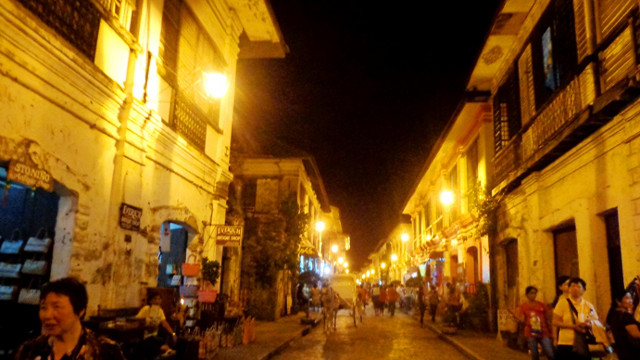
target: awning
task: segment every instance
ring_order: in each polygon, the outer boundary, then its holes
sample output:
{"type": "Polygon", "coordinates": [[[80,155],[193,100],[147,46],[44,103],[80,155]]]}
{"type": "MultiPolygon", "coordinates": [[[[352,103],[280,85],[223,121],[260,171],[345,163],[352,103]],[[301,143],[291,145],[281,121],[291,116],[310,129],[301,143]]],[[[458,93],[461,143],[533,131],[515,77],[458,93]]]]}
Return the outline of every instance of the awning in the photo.
{"type": "Polygon", "coordinates": [[[432,259],[436,259],[443,258],[444,256],[444,252],[442,251],[433,251],[429,254],[429,258],[432,259]]]}

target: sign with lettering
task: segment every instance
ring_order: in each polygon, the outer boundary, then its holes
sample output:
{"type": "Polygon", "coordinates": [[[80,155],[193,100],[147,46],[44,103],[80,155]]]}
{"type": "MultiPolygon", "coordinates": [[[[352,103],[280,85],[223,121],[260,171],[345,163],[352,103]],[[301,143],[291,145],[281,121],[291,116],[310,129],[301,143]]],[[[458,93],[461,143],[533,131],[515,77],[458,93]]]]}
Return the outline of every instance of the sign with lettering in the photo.
{"type": "Polygon", "coordinates": [[[21,183],[30,187],[38,187],[50,192],[53,191],[54,180],[50,174],[45,170],[34,167],[22,162],[16,161],[10,161],[9,170],[7,175],[7,179],[21,183]]]}
{"type": "Polygon", "coordinates": [[[243,230],[243,226],[230,226],[217,225],[215,228],[215,233],[216,245],[220,246],[235,247],[240,247],[242,238],[243,230]]]}
{"type": "Polygon", "coordinates": [[[142,209],[123,203],[122,202],[120,209],[120,219],[119,221],[120,227],[126,230],[139,231],[140,229],[140,221],[142,214],[142,209]]]}

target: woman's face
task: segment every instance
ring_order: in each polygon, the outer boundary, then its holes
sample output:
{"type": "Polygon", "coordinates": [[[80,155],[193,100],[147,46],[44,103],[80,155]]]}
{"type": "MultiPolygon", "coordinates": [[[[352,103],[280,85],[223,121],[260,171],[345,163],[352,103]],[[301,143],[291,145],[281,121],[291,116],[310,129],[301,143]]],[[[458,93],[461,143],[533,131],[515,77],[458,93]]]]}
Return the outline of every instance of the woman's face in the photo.
{"type": "Polygon", "coordinates": [[[572,298],[581,298],[585,291],[585,290],[581,283],[577,282],[573,282],[569,287],[569,292],[572,298]]]}
{"type": "Polygon", "coordinates": [[[631,295],[632,294],[626,293],[619,303],[620,305],[628,311],[632,310],[633,308],[633,299],[631,295]]]}
{"type": "Polygon", "coordinates": [[[59,336],[72,330],[75,326],[80,324],[80,316],[85,310],[81,311],[80,314],[75,314],[73,307],[68,296],[54,293],[49,293],[40,304],[39,316],[41,321],[43,334],[50,336],[59,336]]]}

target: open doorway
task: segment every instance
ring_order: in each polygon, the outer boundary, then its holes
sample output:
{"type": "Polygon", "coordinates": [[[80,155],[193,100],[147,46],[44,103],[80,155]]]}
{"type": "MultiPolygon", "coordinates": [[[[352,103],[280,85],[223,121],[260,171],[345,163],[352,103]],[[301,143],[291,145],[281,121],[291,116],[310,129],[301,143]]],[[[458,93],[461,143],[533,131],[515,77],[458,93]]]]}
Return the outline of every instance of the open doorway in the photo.
{"type": "Polygon", "coordinates": [[[176,222],[166,221],[161,228],[161,239],[159,251],[158,272],[158,287],[167,287],[179,285],[172,281],[175,275],[181,275],[181,264],[188,261],[186,252],[190,238],[188,228],[186,225],[176,222]]]}

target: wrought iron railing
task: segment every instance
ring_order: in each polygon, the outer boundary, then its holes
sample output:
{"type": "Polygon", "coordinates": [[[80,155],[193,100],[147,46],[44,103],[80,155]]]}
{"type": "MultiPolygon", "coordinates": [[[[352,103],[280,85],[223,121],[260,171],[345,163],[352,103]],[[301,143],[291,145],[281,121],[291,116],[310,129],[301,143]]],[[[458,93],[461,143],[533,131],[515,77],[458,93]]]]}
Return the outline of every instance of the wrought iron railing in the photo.
{"type": "Polygon", "coordinates": [[[207,118],[198,108],[195,104],[193,104],[184,96],[178,91],[176,91],[173,115],[170,121],[170,125],[176,132],[182,136],[192,145],[203,152],[205,151],[207,118]]]}

